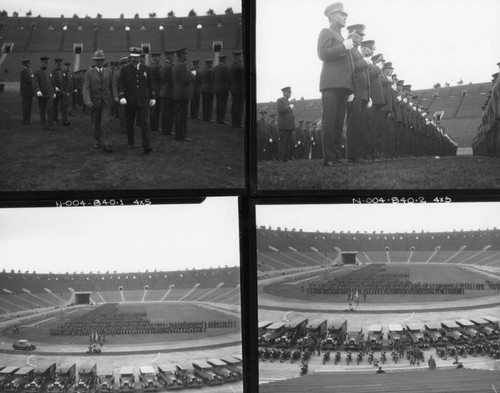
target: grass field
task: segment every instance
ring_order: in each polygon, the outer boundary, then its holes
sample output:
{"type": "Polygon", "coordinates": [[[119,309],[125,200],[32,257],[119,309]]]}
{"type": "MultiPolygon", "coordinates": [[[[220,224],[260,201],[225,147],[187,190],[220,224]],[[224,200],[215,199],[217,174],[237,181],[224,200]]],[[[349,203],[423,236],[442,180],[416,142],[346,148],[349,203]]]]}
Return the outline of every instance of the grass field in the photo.
{"type": "MultiPolygon", "coordinates": [[[[484,282],[486,277],[468,270],[462,269],[456,266],[446,266],[434,265],[410,264],[403,266],[400,265],[394,266],[387,265],[387,274],[409,273],[411,282],[446,283],[479,282],[484,282]]],[[[292,298],[305,300],[313,302],[331,302],[346,303],[346,295],[316,294],[307,295],[305,291],[310,282],[324,282],[323,276],[307,281],[301,280],[297,282],[294,280],[276,283],[270,285],[264,288],[264,292],[273,295],[285,298],[292,298]],[[304,293],[302,290],[302,284],[304,287],[304,293]]],[[[405,295],[368,295],[365,303],[379,303],[396,302],[401,303],[430,302],[462,299],[487,296],[497,293],[493,290],[484,289],[486,290],[467,291],[462,295],[415,295],[411,294],[405,295]]]]}
{"type": "Polygon", "coordinates": [[[271,190],[394,190],[425,189],[495,189],[500,188],[500,159],[488,157],[467,156],[406,158],[389,161],[378,161],[367,163],[340,165],[333,167],[324,167],[321,160],[301,160],[286,162],[269,161],[258,163],[257,168],[257,189],[262,191],[271,190]]]}
{"type": "Polygon", "coordinates": [[[41,130],[37,100],[33,99],[32,125],[22,125],[20,97],[18,91],[6,89],[0,96],[0,133],[2,141],[0,145],[0,192],[10,191],[133,190],[220,189],[243,189],[245,185],[244,130],[229,126],[188,119],[188,135],[194,141],[180,143],[172,136],[165,136],[160,132],[150,132],[153,152],[147,155],[142,152],[140,128],[135,129],[135,149],[128,149],[126,135],[119,130],[118,119],[112,119],[113,154],[94,149],[89,113],[81,113],[81,106],[70,119],[71,126],[56,125],[54,131],[41,130]]]}
{"type": "MultiPolygon", "coordinates": [[[[183,321],[214,321],[235,319],[233,317],[218,311],[201,307],[195,304],[185,303],[170,303],[166,302],[162,304],[142,304],[120,305],[120,312],[147,312],[147,317],[151,322],[164,321],[168,322],[183,321]]],[[[0,333],[5,338],[12,340],[20,338],[26,338],[37,343],[66,344],[88,345],[89,336],[50,336],[48,331],[62,323],[54,319],[42,318],[20,325],[20,335],[13,335],[10,328],[4,328],[0,333]]],[[[156,334],[132,335],[118,335],[106,337],[106,343],[113,344],[168,342],[184,340],[197,340],[208,337],[214,337],[239,332],[241,328],[238,320],[236,327],[230,328],[208,328],[206,332],[198,333],[156,334]]],[[[92,309],[88,308],[69,314],[66,318],[73,318],[86,313],[92,309]]]]}

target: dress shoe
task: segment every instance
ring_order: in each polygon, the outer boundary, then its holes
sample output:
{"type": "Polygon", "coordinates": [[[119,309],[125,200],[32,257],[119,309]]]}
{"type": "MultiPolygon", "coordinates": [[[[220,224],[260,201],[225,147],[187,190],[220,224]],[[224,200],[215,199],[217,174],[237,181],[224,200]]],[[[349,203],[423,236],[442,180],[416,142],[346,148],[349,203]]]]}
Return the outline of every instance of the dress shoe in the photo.
{"type": "Polygon", "coordinates": [[[113,151],[111,146],[107,145],[104,147],[104,150],[108,153],[112,153],[113,151]]]}
{"type": "Polygon", "coordinates": [[[153,151],[154,150],[150,147],[146,148],[144,148],[144,154],[147,154],[153,151]]]}

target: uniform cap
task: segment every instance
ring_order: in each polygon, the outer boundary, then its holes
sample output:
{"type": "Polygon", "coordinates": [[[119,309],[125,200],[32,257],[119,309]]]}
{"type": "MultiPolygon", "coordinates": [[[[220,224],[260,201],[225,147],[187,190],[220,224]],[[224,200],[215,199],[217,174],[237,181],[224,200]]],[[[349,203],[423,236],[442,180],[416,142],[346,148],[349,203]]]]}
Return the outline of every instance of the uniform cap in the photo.
{"type": "Polygon", "coordinates": [[[393,69],[392,62],[386,62],[383,67],[383,69],[393,69]]]}
{"type": "Polygon", "coordinates": [[[56,58],[54,59],[55,63],[62,63],[63,61],[63,59],[61,58],[56,58]]]}
{"type": "Polygon", "coordinates": [[[67,61],[69,62],[64,62],[65,65],[71,65],[71,62],[67,61]]]}
{"type": "Polygon", "coordinates": [[[239,56],[243,55],[243,52],[241,51],[234,51],[236,52],[232,52],[233,56],[239,56]]]}
{"type": "Polygon", "coordinates": [[[194,65],[198,65],[200,62],[200,60],[192,60],[192,64],[194,65]]]}
{"type": "Polygon", "coordinates": [[[292,87],[288,86],[281,89],[282,92],[287,92],[285,91],[291,92],[291,88],[292,87]]]}
{"type": "Polygon", "coordinates": [[[140,57],[142,52],[142,49],[137,47],[133,47],[129,48],[130,53],[130,57],[140,57]]]}
{"type": "Polygon", "coordinates": [[[355,32],[360,35],[364,36],[365,34],[364,32],[366,28],[366,26],[362,24],[353,24],[355,25],[348,26],[347,29],[350,34],[354,32],[355,32]]]}
{"type": "Polygon", "coordinates": [[[189,54],[189,52],[186,47],[182,48],[176,51],[176,55],[178,56],[182,56],[184,54],[189,54]]]}
{"type": "Polygon", "coordinates": [[[348,16],[348,15],[344,10],[344,8],[343,3],[339,2],[335,2],[337,3],[333,3],[326,8],[324,12],[325,16],[328,17],[332,14],[338,12],[346,16],[348,16]]]}
{"type": "Polygon", "coordinates": [[[21,63],[22,61],[22,65],[23,64],[30,62],[30,59],[22,59],[21,63]]]}
{"type": "Polygon", "coordinates": [[[41,59],[39,60],[44,61],[48,61],[50,58],[47,56],[43,56],[39,58],[41,59]]]}
{"type": "Polygon", "coordinates": [[[390,76],[394,79],[397,79],[397,74],[393,74],[390,76]]]}
{"type": "Polygon", "coordinates": [[[127,56],[120,58],[119,63],[119,64],[123,64],[128,62],[129,61],[129,57],[127,56]]]}
{"type": "Polygon", "coordinates": [[[396,83],[397,86],[404,86],[404,80],[398,80],[396,83]]]}
{"type": "Polygon", "coordinates": [[[151,55],[153,57],[159,57],[161,56],[161,52],[152,52],[151,55]]]}
{"type": "Polygon", "coordinates": [[[104,60],[105,58],[105,56],[103,50],[97,49],[99,50],[96,50],[93,57],[91,58],[94,60],[104,60]]]}
{"type": "Polygon", "coordinates": [[[373,40],[366,40],[361,43],[361,47],[367,47],[373,49],[374,49],[375,43],[375,41],[373,40]]]}
{"type": "Polygon", "coordinates": [[[172,50],[168,50],[170,51],[166,51],[163,53],[167,56],[175,55],[176,51],[172,50]]]}
{"type": "Polygon", "coordinates": [[[411,85],[403,85],[403,88],[407,90],[411,90],[411,85]]]}
{"type": "Polygon", "coordinates": [[[383,60],[383,55],[384,54],[381,53],[377,54],[373,56],[371,57],[373,58],[371,58],[374,63],[379,62],[377,61],[383,60]]]}

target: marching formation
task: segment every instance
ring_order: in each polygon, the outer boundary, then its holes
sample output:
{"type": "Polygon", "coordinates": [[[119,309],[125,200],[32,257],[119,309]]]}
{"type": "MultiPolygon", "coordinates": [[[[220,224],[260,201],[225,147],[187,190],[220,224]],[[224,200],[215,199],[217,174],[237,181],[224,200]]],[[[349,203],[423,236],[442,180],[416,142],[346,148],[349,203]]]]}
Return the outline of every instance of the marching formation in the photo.
{"type": "MultiPolygon", "coordinates": [[[[482,108],[483,111],[480,125],[476,135],[473,140],[472,145],[474,155],[479,155],[495,157],[500,157],[500,138],[498,137],[500,130],[500,81],[498,77],[499,73],[497,72],[491,76],[493,85],[487,96],[487,100],[482,108]]],[[[500,62],[496,64],[500,69],[500,62]]]]}
{"type": "Polygon", "coordinates": [[[294,159],[322,159],[325,166],[396,158],[431,155],[456,155],[457,145],[450,138],[443,127],[422,104],[418,97],[412,94],[411,86],[396,76],[392,62],[385,60],[382,53],[376,54],[375,40],[364,40],[366,25],[358,24],[347,27],[348,37],[344,40],[340,30],[346,26],[347,15],[342,3],[333,3],[324,12],[331,25],[321,31],[318,39],[317,52],[319,59],[323,62],[320,80],[323,110],[322,119],[315,125],[295,124],[293,105],[290,101],[291,87],[282,88],[283,97],[279,98],[276,105],[278,134],[274,130],[273,121],[267,122],[265,110],[261,112],[257,130],[258,148],[258,160],[276,159],[275,145],[278,140],[278,160],[283,161],[294,159]],[[313,135],[312,129],[319,129],[313,135]]]}
{"type": "Polygon", "coordinates": [[[52,131],[58,122],[59,106],[62,113],[62,126],[69,126],[68,116],[74,115],[69,105],[71,100],[73,111],[80,101],[90,112],[95,148],[111,153],[113,144],[110,126],[112,118],[119,119],[119,127],[127,136],[128,148],[134,148],[134,125],[141,129],[143,150],[146,154],[152,152],[149,131],[160,131],[167,136],[174,136],[177,141],[190,141],[187,131],[188,107],[191,119],[198,119],[201,93],[202,99],[203,121],[211,122],[215,95],[216,120],[218,124],[228,124],[225,119],[229,95],[231,95],[231,120],[233,128],[242,128],[245,91],[245,72],[241,50],[234,52],[231,66],[226,65],[226,55],[217,56],[218,64],[212,68],[213,59],[206,60],[205,69],[199,70],[199,60],[194,60],[188,65],[189,52],[185,47],[175,51],[166,51],[162,60],[160,52],[150,53],[150,66],[146,65],[146,55],[141,48],[131,47],[129,56],[107,63],[103,50],[97,50],[92,58],[94,65],[88,70],[72,72],[69,63],[60,58],[55,59],[56,66],[52,71],[48,71],[49,57],[43,55],[40,59],[40,68],[34,72],[30,68],[30,59],[22,60],[23,68],[20,74],[20,92],[22,99],[23,124],[31,124],[31,117],[33,97],[37,97],[40,113],[40,123],[43,129],[52,131]]]}
{"type": "Polygon", "coordinates": [[[236,322],[232,320],[208,321],[180,321],[170,322],[166,321],[158,322],[151,322],[144,312],[131,312],[127,313],[119,312],[118,304],[106,304],[85,314],[66,322],[58,327],[50,329],[49,334],[53,336],[83,336],[88,335],[90,338],[90,343],[104,343],[107,335],[121,335],[128,334],[132,335],[147,334],[156,334],[197,333],[206,332],[207,328],[231,328],[236,326],[236,322]]]}

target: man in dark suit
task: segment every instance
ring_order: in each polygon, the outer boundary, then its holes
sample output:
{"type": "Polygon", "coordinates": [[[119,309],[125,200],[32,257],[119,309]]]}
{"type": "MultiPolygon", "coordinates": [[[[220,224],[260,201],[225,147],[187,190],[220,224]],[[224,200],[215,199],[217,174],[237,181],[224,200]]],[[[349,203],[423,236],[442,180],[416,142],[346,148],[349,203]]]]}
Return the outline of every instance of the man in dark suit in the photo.
{"type": "Polygon", "coordinates": [[[200,89],[201,81],[199,69],[199,60],[192,60],[192,67],[191,72],[193,76],[193,97],[190,102],[190,113],[192,119],[198,119],[200,102],[200,89]]]}
{"type": "Polygon", "coordinates": [[[214,71],[212,67],[213,61],[209,59],[205,61],[205,68],[201,71],[200,76],[200,91],[202,99],[202,107],[203,121],[211,122],[213,107],[214,83],[214,71]]]}
{"type": "Polygon", "coordinates": [[[173,77],[172,73],[174,64],[173,63],[175,51],[165,51],[165,59],[160,69],[161,87],[160,87],[161,113],[161,123],[162,133],[169,136],[173,134],[173,130],[175,115],[175,107],[173,97],[173,77]]]}
{"type": "MultiPolygon", "coordinates": [[[[161,81],[160,69],[161,67],[161,52],[154,52],[150,55],[152,56],[151,65],[151,74],[153,90],[155,93],[156,97],[160,97],[161,81]]],[[[158,131],[160,123],[160,106],[161,104],[159,98],[155,105],[151,108],[150,113],[150,127],[151,131],[158,131]]]]}
{"type": "Polygon", "coordinates": [[[341,29],[345,27],[347,15],[342,3],[333,3],[325,9],[324,13],[330,23],[329,28],[324,28],[320,33],[318,40],[317,51],[319,59],[323,62],[320,80],[320,90],[322,94],[323,113],[322,120],[322,132],[323,162],[325,166],[335,166],[336,162],[342,162],[343,156],[341,139],[348,97],[354,90],[354,83],[352,59],[349,51],[354,47],[352,39],[344,40],[341,34],[341,29]]]}
{"type": "Polygon", "coordinates": [[[64,71],[66,72],[68,81],[68,90],[69,94],[67,98],[68,112],[68,116],[74,116],[73,111],[71,110],[76,109],[75,104],[75,98],[76,90],[75,88],[74,73],[70,68],[71,62],[66,61],[65,63],[64,61],[64,71]]]}
{"type": "Polygon", "coordinates": [[[225,124],[225,120],[229,91],[230,82],[229,69],[225,63],[226,61],[226,56],[219,56],[219,63],[215,66],[214,71],[214,91],[216,98],[216,120],[218,124],[225,124]]]}
{"type": "Polygon", "coordinates": [[[134,145],[134,122],[137,117],[137,123],[141,129],[142,139],[142,144],[145,154],[149,153],[153,150],[150,146],[148,115],[149,108],[153,107],[156,102],[156,97],[153,89],[150,69],[146,65],[142,64],[140,58],[142,50],[134,47],[130,49],[130,64],[122,68],[118,81],[118,96],[120,100],[120,104],[126,106],[127,131],[128,147],[133,149],[134,145]]]}
{"type": "Polygon", "coordinates": [[[286,87],[282,89],[283,97],[279,98],[277,101],[278,127],[280,136],[278,148],[278,160],[286,162],[290,156],[290,141],[292,133],[295,128],[295,124],[293,110],[289,102],[289,99],[291,95],[291,87],[286,87]]]}
{"type": "Polygon", "coordinates": [[[111,109],[114,103],[113,82],[113,78],[112,71],[108,68],[103,67],[105,56],[103,50],[97,50],[92,58],[94,61],[95,66],[86,72],[84,79],[83,92],[84,103],[91,110],[91,125],[93,130],[94,144],[94,148],[97,149],[104,145],[105,152],[112,153],[112,148],[110,124],[111,118],[111,109]]]}
{"type": "Polygon", "coordinates": [[[41,121],[42,128],[46,128],[49,130],[54,130],[53,123],[54,122],[53,115],[53,101],[55,97],[55,90],[52,75],[48,70],[48,65],[49,57],[45,56],[40,58],[40,68],[32,74],[34,90],[39,104],[40,121],[41,121]]]}
{"type": "Polygon", "coordinates": [[[234,61],[229,69],[230,77],[230,91],[232,100],[231,105],[231,109],[232,127],[238,128],[242,128],[242,118],[244,106],[245,92],[245,71],[243,63],[242,53],[241,51],[233,52],[234,61]]]}
{"type": "Polygon", "coordinates": [[[53,78],[56,97],[53,104],[53,110],[54,122],[57,123],[58,121],[58,115],[59,105],[61,108],[63,125],[67,126],[71,124],[68,120],[68,110],[69,96],[71,92],[69,82],[69,77],[66,71],[62,69],[63,58],[55,58],[56,66],[52,73],[53,78]]]}
{"type": "Polygon", "coordinates": [[[175,130],[176,140],[181,141],[190,141],[191,139],[187,137],[187,115],[189,100],[192,99],[193,89],[192,84],[193,76],[188,68],[187,59],[188,52],[186,48],[183,48],[177,51],[177,62],[173,68],[173,97],[175,105],[175,130]]]}
{"type": "Polygon", "coordinates": [[[31,60],[27,59],[22,60],[23,68],[20,73],[20,94],[22,98],[22,108],[23,124],[31,124],[31,115],[33,98],[34,94],[33,83],[31,75],[30,65],[30,61],[31,60]]]}

